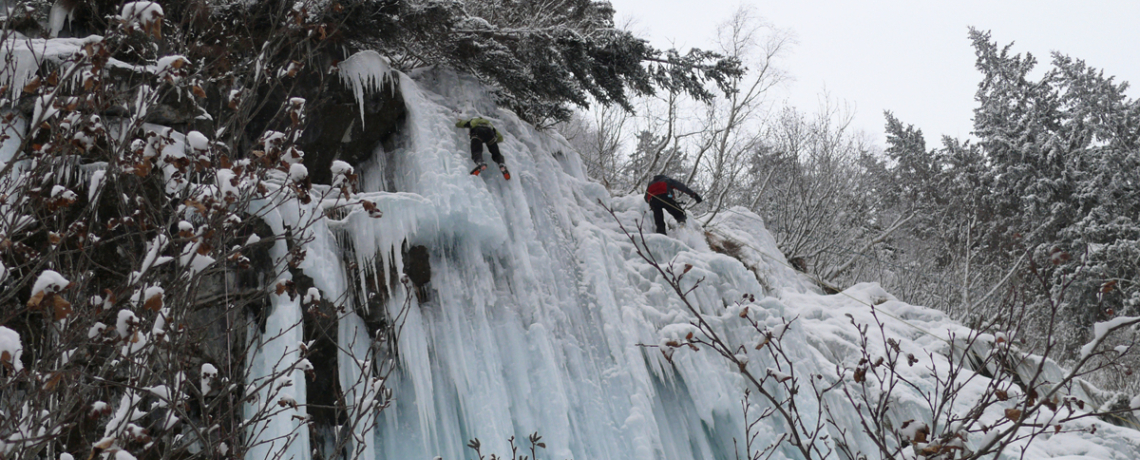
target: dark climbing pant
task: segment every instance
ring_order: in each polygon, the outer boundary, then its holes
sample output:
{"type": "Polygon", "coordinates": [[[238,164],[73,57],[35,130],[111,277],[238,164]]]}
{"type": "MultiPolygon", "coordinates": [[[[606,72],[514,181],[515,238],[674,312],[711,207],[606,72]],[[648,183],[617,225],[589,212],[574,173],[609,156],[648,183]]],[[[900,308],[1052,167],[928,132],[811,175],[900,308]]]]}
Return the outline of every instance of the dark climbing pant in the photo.
{"type": "Polygon", "coordinates": [[[483,144],[486,144],[491,154],[492,160],[501,165],[504,161],[496,141],[496,134],[493,128],[485,126],[479,126],[470,129],[471,143],[471,154],[473,161],[477,164],[483,163],[483,144]]]}
{"type": "Polygon", "coordinates": [[[686,220],[686,216],[680,205],[673,199],[665,195],[655,195],[650,198],[649,203],[653,213],[656,226],[656,232],[662,234],[666,234],[666,227],[664,219],[663,210],[669,212],[679,224],[684,224],[686,220]]]}

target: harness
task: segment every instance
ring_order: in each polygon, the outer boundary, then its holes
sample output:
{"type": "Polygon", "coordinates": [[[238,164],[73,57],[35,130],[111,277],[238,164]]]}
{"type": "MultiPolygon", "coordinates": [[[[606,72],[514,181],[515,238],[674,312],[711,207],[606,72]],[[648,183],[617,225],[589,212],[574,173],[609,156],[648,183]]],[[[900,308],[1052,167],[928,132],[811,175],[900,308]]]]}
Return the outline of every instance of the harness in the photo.
{"type": "Polygon", "coordinates": [[[473,125],[469,131],[469,136],[473,139],[479,139],[487,144],[492,144],[496,142],[496,130],[488,124],[475,126],[473,125]]]}

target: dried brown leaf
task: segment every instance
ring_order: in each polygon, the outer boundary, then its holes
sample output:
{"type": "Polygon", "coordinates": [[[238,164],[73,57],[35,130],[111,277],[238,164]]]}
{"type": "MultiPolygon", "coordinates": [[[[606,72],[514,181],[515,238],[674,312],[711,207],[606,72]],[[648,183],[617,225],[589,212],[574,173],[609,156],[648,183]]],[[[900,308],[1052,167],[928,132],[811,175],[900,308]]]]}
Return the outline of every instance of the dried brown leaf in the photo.
{"type": "Polygon", "coordinates": [[[63,376],[63,372],[53,372],[52,375],[44,385],[44,390],[49,391],[53,391],[57,387],[63,376]]]}
{"type": "Polygon", "coordinates": [[[159,311],[163,306],[163,294],[160,293],[146,300],[144,304],[144,308],[148,310],[155,311],[159,311]]]}
{"type": "Polygon", "coordinates": [[[58,321],[65,319],[73,314],[73,310],[70,303],[65,299],[57,294],[53,294],[54,318],[58,321]]]}
{"type": "Polygon", "coordinates": [[[27,304],[28,307],[39,308],[42,302],[45,295],[45,291],[38,291],[32,295],[27,304]]]}
{"type": "Polygon", "coordinates": [[[918,429],[915,434],[913,441],[917,443],[923,443],[927,442],[929,433],[929,428],[925,425],[918,429]]]}
{"type": "Polygon", "coordinates": [[[152,169],[152,165],[149,159],[144,159],[141,163],[136,164],[134,172],[137,176],[141,177],[145,177],[149,175],[152,169]]]}
{"type": "Polygon", "coordinates": [[[188,207],[195,209],[199,214],[206,215],[206,207],[201,203],[195,200],[188,199],[183,203],[188,207]]]}
{"type": "Polygon", "coordinates": [[[22,88],[25,93],[34,93],[42,86],[42,82],[39,77],[35,77],[28,83],[22,88]]]}
{"type": "Polygon", "coordinates": [[[1103,284],[1099,291],[1102,293],[1107,293],[1112,291],[1115,287],[1117,283],[1117,281],[1116,280],[1112,280],[1103,284]]]}

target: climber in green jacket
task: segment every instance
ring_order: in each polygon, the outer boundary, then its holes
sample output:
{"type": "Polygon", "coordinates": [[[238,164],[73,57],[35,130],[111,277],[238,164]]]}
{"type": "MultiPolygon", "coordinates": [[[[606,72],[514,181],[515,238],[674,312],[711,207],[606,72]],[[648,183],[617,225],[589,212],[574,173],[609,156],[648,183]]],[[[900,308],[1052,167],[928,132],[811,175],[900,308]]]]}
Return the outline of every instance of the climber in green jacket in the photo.
{"type": "Polygon", "coordinates": [[[468,128],[471,141],[471,156],[477,167],[471,171],[471,175],[478,175],[486,168],[486,164],[483,160],[483,144],[486,144],[492,156],[492,160],[497,162],[505,180],[510,180],[510,175],[504,163],[504,159],[500,152],[498,144],[503,141],[503,137],[494,127],[489,120],[476,116],[469,119],[460,119],[455,126],[459,128],[468,128]]]}

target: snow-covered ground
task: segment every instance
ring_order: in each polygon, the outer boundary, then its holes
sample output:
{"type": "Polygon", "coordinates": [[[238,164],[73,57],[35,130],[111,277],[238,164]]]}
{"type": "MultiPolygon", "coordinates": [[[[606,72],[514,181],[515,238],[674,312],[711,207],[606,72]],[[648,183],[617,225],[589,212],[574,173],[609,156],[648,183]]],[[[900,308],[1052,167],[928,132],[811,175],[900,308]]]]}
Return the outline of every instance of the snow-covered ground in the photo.
{"type": "MultiPolygon", "coordinates": [[[[302,267],[330,299],[366,282],[348,283],[340,254],[350,245],[359,265],[377,273],[402,272],[401,244],[422,245],[428,249],[432,272],[427,302],[413,302],[399,345],[399,370],[389,385],[395,389],[396,404],[382,412],[371,449],[383,459],[458,459],[474,456],[464,445],[477,437],[486,453],[509,454],[508,439],[538,431],[546,445],[539,458],[614,459],[736,459],[733,439],[744,439],[744,420],[740,407],[746,384],[736,369],[710,351],[677,350],[670,363],[656,347],[668,325],[687,322],[689,313],[652,267],[641,260],[619,226],[653,221],[640,195],[612,197],[599,185],[588,180],[578,155],[555,132],[537,131],[510,112],[495,108],[488,94],[474,82],[440,70],[398,77],[408,111],[407,125],[395,151],[376,150],[373,160],[359,168],[364,196],[384,212],[379,220],[360,212],[316,228],[310,255],[302,267]],[[514,175],[508,182],[491,169],[481,176],[471,176],[467,132],[453,127],[460,113],[475,108],[506,136],[501,149],[514,175]]],[[[797,318],[782,340],[800,372],[835,376],[837,364],[851,369],[858,359],[857,334],[850,321],[873,325],[869,304],[876,304],[887,333],[920,359],[908,376],[934,385],[926,370],[931,352],[937,362],[950,349],[946,338],[965,329],[939,312],[902,303],[874,284],[859,284],[838,295],[824,295],[788,265],[758,216],[736,208],[701,229],[696,218],[667,236],[645,234],[645,245],[659,261],[693,265],[685,283],[703,280],[690,297],[732,341],[753,338],[743,321],[734,321],[738,301],[750,293],[753,318],[774,323],[797,318]],[[735,258],[711,251],[706,233],[741,244],[735,258]]],[[[1094,458],[1131,459],[1140,457],[1140,432],[1086,419],[1097,432],[1068,432],[1036,439],[1025,458],[1094,458]]],[[[875,452],[860,432],[853,408],[834,405],[863,452],[875,452]]],[[[898,421],[922,417],[918,399],[902,392],[896,409],[898,421]]],[[[410,294],[395,286],[386,307],[394,315],[410,294]]],[[[344,321],[340,337],[361,336],[362,321],[344,321]]],[[[377,77],[358,70],[356,90],[368,90],[377,77]]],[[[784,428],[775,424],[760,426],[762,440],[773,440],[784,428]]],[[[761,370],[770,365],[759,352],[750,352],[749,365],[761,370]]],[[[799,458],[787,445],[773,458],[799,458]]],[[[343,384],[355,381],[351,370],[341,369],[343,384]]]]}

